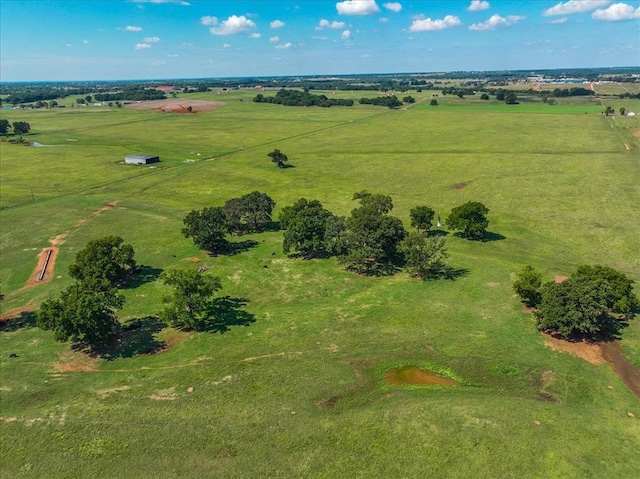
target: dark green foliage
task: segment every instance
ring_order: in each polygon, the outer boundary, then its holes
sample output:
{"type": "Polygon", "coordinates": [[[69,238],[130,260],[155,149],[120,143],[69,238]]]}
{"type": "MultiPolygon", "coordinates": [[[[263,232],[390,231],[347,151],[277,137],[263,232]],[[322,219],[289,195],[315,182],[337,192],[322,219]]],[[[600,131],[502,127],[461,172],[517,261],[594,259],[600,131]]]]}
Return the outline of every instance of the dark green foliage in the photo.
{"type": "Polygon", "coordinates": [[[496,99],[500,101],[504,101],[506,97],[506,91],[502,89],[498,89],[496,93],[496,99]]]}
{"type": "Polygon", "coordinates": [[[522,300],[527,306],[532,307],[536,306],[541,300],[540,288],[542,283],[542,275],[539,271],[538,273],[531,265],[526,265],[522,272],[518,274],[516,280],[512,285],[514,292],[520,296],[522,300]]]}
{"type": "Polygon", "coordinates": [[[274,150],[266,155],[270,157],[272,162],[276,163],[279,168],[284,168],[288,159],[287,155],[282,152],[278,149],[274,149],[274,150]]]}
{"type": "Polygon", "coordinates": [[[541,287],[541,301],[534,313],[538,328],[543,331],[552,332],[566,338],[582,337],[596,339],[609,336],[616,331],[616,321],[609,313],[606,303],[606,299],[597,282],[581,279],[569,279],[561,283],[549,282],[541,287]]]}
{"type": "Polygon", "coordinates": [[[325,223],[325,233],[324,244],[327,254],[334,256],[340,256],[345,255],[347,251],[345,242],[346,222],[346,218],[333,215],[328,217],[325,223]]]}
{"type": "Polygon", "coordinates": [[[612,312],[621,314],[627,316],[632,316],[637,309],[640,308],[640,301],[633,291],[633,285],[634,281],[629,279],[623,274],[610,267],[598,265],[584,265],[579,267],[571,279],[583,279],[596,283],[605,297],[605,304],[612,312]]]}
{"type": "Polygon", "coordinates": [[[432,209],[426,206],[416,206],[410,210],[411,226],[418,229],[423,231],[427,231],[431,228],[435,213],[432,209]]]}
{"type": "Polygon", "coordinates": [[[481,100],[489,100],[489,95],[487,93],[483,93],[480,97],[481,100]]]}
{"type": "Polygon", "coordinates": [[[353,106],[353,100],[347,99],[331,99],[323,94],[317,95],[309,93],[307,88],[303,91],[282,89],[274,96],[266,97],[262,94],[258,94],[252,101],[259,103],[268,103],[281,104],[285,106],[318,106],[322,107],[341,106],[353,106]]]}
{"type": "Polygon", "coordinates": [[[401,100],[405,103],[409,103],[412,104],[416,102],[415,98],[411,96],[406,96],[401,100]]]}
{"type": "Polygon", "coordinates": [[[399,249],[404,255],[407,268],[412,276],[419,277],[423,279],[436,278],[443,275],[445,271],[445,266],[444,261],[448,256],[445,246],[446,241],[444,237],[427,237],[423,234],[416,232],[411,232],[400,244],[399,249]]]}
{"type": "Polygon", "coordinates": [[[581,87],[574,87],[569,89],[563,89],[557,88],[552,91],[552,96],[557,97],[583,96],[588,96],[595,95],[595,92],[581,87]]]}
{"type": "Polygon", "coordinates": [[[89,241],[83,250],[78,252],[74,262],[69,267],[69,275],[78,281],[103,280],[112,286],[123,283],[135,268],[134,250],[132,246],[124,243],[123,239],[118,236],[109,236],[95,240],[89,241]]]}
{"type": "Polygon", "coordinates": [[[15,135],[22,135],[27,134],[30,130],[30,125],[28,122],[20,121],[15,121],[17,122],[13,122],[12,126],[14,134],[15,135]]]}
{"type": "Polygon", "coordinates": [[[361,98],[359,101],[360,104],[368,104],[380,106],[385,106],[389,108],[396,108],[402,106],[402,102],[398,100],[398,98],[394,95],[385,96],[373,98],[361,98]]]}
{"type": "Polygon", "coordinates": [[[430,106],[437,106],[438,104],[438,103],[437,99],[434,98],[430,100],[430,106]]]}
{"type": "Polygon", "coordinates": [[[195,210],[190,212],[183,220],[185,226],[182,230],[182,234],[187,238],[193,238],[194,244],[201,249],[214,253],[218,253],[226,249],[229,244],[226,239],[226,235],[229,229],[227,217],[221,207],[207,207],[200,211],[195,210]]]}
{"type": "Polygon", "coordinates": [[[629,319],[633,317],[640,303],[633,291],[632,282],[623,274],[609,267],[596,265],[583,265],[570,278],[561,283],[547,283],[540,288],[541,300],[535,313],[538,329],[553,332],[567,338],[576,337],[583,337],[596,340],[610,337],[618,332],[621,323],[612,314],[620,314],[622,319],[629,319]]]}
{"type": "Polygon", "coordinates": [[[115,311],[122,308],[124,301],[124,297],[111,287],[107,281],[90,279],[85,281],[76,283],[64,290],[58,298],[49,299],[43,302],[37,315],[37,326],[44,330],[52,330],[57,341],[75,340],[85,342],[94,348],[106,345],[111,341],[119,329],[119,323],[115,315],[115,311]]]}
{"type": "Polygon", "coordinates": [[[347,269],[363,274],[375,274],[388,267],[392,259],[397,255],[398,245],[405,237],[406,233],[400,220],[385,214],[392,209],[391,198],[384,195],[362,192],[355,195],[361,199],[362,206],[353,210],[350,217],[345,222],[346,229],[340,236],[340,243],[344,248],[344,253],[340,258],[341,262],[345,264],[347,269]]]}
{"type": "Polygon", "coordinates": [[[229,228],[233,233],[240,234],[250,231],[257,231],[261,230],[271,222],[271,215],[276,203],[271,197],[265,193],[255,191],[239,198],[232,199],[226,202],[222,209],[226,217],[229,228]]]}
{"type": "Polygon", "coordinates": [[[365,190],[354,193],[352,199],[354,200],[358,199],[363,207],[367,207],[372,209],[379,214],[385,214],[390,212],[393,208],[392,198],[390,196],[381,194],[372,194],[365,190]]]}
{"type": "Polygon", "coordinates": [[[516,93],[512,91],[510,91],[505,94],[505,98],[504,99],[506,104],[518,104],[518,101],[516,93]]]}
{"type": "Polygon", "coordinates": [[[489,223],[485,215],[489,212],[488,208],[481,203],[470,201],[460,206],[453,208],[446,221],[448,228],[454,230],[461,230],[463,236],[472,240],[482,240],[486,231],[486,229],[489,223]]]}
{"type": "Polygon", "coordinates": [[[302,197],[299,201],[288,209],[281,217],[285,217],[286,230],[284,234],[283,250],[286,254],[293,250],[307,257],[321,256],[326,254],[325,240],[326,234],[327,220],[333,215],[327,210],[323,208],[321,203],[316,200],[308,201],[302,197]]]}
{"type": "Polygon", "coordinates": [[[211,317],[215,299],[212,294],[222,288],[220,278],[201,273],[193,269],[185,268],[182,269],[168,269],[159,276],[161,281],[174,289],[173,293],[165,299],[166,307],[158,314],[161,320],[174,327],[188,329],[199,329],[205,321],[211,317]]]}
{"type": "Polygon", "coordinates": [[[5,135],[7,134],[10,127],[10,124],[8,120],[6,119],[0,119],[0,135],[5,135]]]}

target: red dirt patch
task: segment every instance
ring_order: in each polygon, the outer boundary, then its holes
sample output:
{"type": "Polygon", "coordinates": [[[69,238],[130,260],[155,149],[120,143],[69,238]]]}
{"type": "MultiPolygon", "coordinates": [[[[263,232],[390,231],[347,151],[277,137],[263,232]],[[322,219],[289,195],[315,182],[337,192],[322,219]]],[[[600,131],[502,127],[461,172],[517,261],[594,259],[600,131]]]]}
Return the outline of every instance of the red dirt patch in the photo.
{"type": "Polygon", "coordinates": [[[457,183],[453,185],[454,189],[459,190],[464,189],[466,187],[466,183],[457,183]]]}
{"type": "Polygon", "coordinates": [[[190,257],[188,258],[184,258],[188,261],[196,263],[197,262],[201,261],[201,259],[197,257],[190,257]]]}
{"type": "Polygon", "coordinates": [[[47,282],[53,278],[54,266],[59,251],[57,247],[53,246],[43,249],[38,255],[38,262],[32,274],[23,289],[28,289],[47,282]],[[45,263],[46,261],[46,269],[42,278],[40,279],[45,263]]]}
{"type": "Polygon", "coordinates": [[[200,100],[169,99],[171,100],[156,100],[146,101],[125,105],[125,108],[137,110],[155,110],[159,112],[179,113],[181,114],[196,113],[209,111],[226,105],[226,102],[220,102],[200,100]]]}
{"type": "Polygon", "coordinates": [[[554,278],[554,282],[557,283],[561,283],[569,279],[570,278],[566,276],[556,275],[554,278]]]}
{"type": "Polygon", "coordinates": [[[37,310],[37,306],[29,303],[25,305],[7,310],[0,315],[0,322],[8,321],[17,318],[21,313],[25,313],[32,312],[37,310]]]}
{"type": "Polygon", "coordinates": [[[556,351],[567,352],[583,359],[593,364],[601,364],[605,361],[599,345],[594,343],[580,342],[572,342],[558,338],[543,332],[545,339],[545,346],[546,346],[556,351]]]}
{"type": "Polygon", "coordinates": [[[557,338],[543,333],[545,340],[545,346],[558,351],[568,352],[581,358],[593,364],[600,364],[604,362],[610,365],[616,374],[636,396],[640,398],[640,368],[634,364],[625,357],[619,342],[614,341],[599,343],[572,342],[557,338]]]}

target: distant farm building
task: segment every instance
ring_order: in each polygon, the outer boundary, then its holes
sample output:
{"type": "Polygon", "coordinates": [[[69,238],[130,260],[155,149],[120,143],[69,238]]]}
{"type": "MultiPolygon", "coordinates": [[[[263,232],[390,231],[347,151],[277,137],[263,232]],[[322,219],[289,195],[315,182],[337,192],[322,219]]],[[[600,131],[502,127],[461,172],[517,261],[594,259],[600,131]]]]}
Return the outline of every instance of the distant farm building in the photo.
{"type": "Polygon", "coordinates": [[[143,155],[135,154],[137,155],[129,155],[125,157],[125,163],[128,164],[144,165],[158,162],[160,161],[159,156],[143,155]]]}

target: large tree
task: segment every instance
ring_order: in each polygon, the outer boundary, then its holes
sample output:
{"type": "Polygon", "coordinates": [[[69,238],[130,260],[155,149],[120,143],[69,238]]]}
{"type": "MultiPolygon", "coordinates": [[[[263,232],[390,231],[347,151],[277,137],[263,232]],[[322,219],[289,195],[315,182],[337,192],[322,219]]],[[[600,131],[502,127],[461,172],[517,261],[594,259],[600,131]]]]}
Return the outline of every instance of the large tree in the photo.
{"type": "Polygon", "coordinates": [[[188,268],[181,269],[169,269],[160,274],[160,280],[165,284],[173,288],[173,293],[165,298],[166,305],[159,315],[161,320],[172,326],[187,329],[199,329],[212,315],[214,300],[213,293],[221,289],[220,278],[188,268]]]}
{"type": "Polygon", "coordinates": [[[30,124],[26,122],[22,121],[15,121],[17,122],[13,122],[12,126],[14,134],[14,135],[18,135],[21,136],[28,133],[30,130],[30,124]]]}
{"type": "Polygon", "coordinates": [[[48,299],[42,303],[37,315],[37,326],[44,330],[52,330],[56,340],[61,341],[72,340],[85,342],[93,348],[104,346],[111,342],[119,329],[119,323],[115,314],[116,310],[121,309],[124,303],[124,297],[105,280],[89,279],[72,285],[63,291],[59,298],[48,299]]]}
{"type": "Polygon", "coordinates": [[[221,207],[207,207],[200,211],[194,210],[189,213],[183,220],[185,226],[182,230],[182,234],[187,238],[193,238],[194,244],[200,248],[211,253],[217,253],[223,251],[228,247],[229,243],[226,238],[229,227],[226,215],[221,207]]]}
{"type": "Polygon", "coordinates": [[[258,231],[262,229],[271,222],[271,215],[276,203],[268,194],[255,191],[238,198],[235,198],[227,201],[222,209],[227,218],[229,227],[232,232],[239,234],[249,231],[258,231]]]}
{"type": "Polygon", "coordinates": [[[274,150],[267,154],[271,159],[272,162],[276,163],[279,168],[283,168],[285,167],[287,162],[288,162],[288,158],[286,154],[282,152],[278,149],[274,149],[274,150]]]}
{"type": "Polygon", "coordinates": [[[361,198],[362,206],[353,210],[345,223],[346,229],[341,236],[345,252],[339,259],[345,264],[347,269],[363,274],[374,274],[385,268],[398,253],[398,245],[406,235],[403,225],[399,219],[385,213],[391,209],[390,198],[383,195],[367,195],[361,198]]]}
{"type": "Polygon", "coordinates": [[[296,251],[306,257],[323,256],[327,251],[325,242],[327,227],[327,221],[333,215],[327,210],[326,210],[318,200],[308,201],[302,197],[296,204],[283,210],[281,217],[285,219],[284,222],[286,229],[283,236],[283,251],[288,253],[292,250],[296,251]]]}
{"type": "Polygon", "coordinates": [[[424,231],[428,231],[432,226],[432,224],[435,214],[434,210],[426,206],[416,206],[410,210],[411,226],[420,230],[424,231]]]}
{"type": "Polygon", "coordinates": [[[132,246],[124,243],[123,237],[115,236],[109,236],[89,241],[83,250],[78,252],[74,262],[69,267],[69,273],[72,278],[81,281],[87,281],[93,279],[106,281],[113,286],[123,283],[135,268],[134,250],[132,246]]]}
{"type": "Polygon", "coordinates": [[[526,265],[522,272],[518,274],[512,286],[515,293],[519,295],[525,304],[530,307],[535,307],[540,302],[541,298],[540,290],[542,283],[542,274],[529,265],[526,265]]]}
{"type": "Polygon", "coordinates": [[[427,237],[423,234],[416,232],[411,232],[400,244],[399,249],[404,255],[407,268],[411,275],[424,279],[437,278],[445,273],[445,265],[444,261],[448,256],[445,246],[446,240],[442,237],[427,237]]]}
{"type": "Polygon", "coordinates": [[[457,207],[453,208],[446,221],[448,228],[454,230],[461,230],[463,236],[472,240],[482,240],[489,222],[485,215],[490,211],[484,204],[471,201],[457,207]]]}
{"type": "Polygon", "coordinates": [[[619,320],[633,318],[640,303],[632,288],[633,281],[629,279],[623,274],[609,267],[596,265],[583,265],[570,278],[561,283],[548,282],[540,288],[541,299],[538,305],[538,309],[534,312],[539,329],[555,333],[568,338],[575,337],[585,337],[591,339],[607,338],[619,330],[619,320]]]}
{"type": "Polygon", "coordinates": [[[7,134],[10,127],[10,124],[8,120],[6,119],[0,119],[0,135],[5,135],[7,134]]]}

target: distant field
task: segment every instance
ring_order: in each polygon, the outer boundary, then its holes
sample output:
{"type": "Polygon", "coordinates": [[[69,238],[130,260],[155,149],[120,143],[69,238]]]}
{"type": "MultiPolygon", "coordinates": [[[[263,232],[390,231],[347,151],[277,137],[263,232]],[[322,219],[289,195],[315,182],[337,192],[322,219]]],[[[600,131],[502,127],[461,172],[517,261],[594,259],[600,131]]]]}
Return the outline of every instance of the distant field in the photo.
{"type": "MultiPolygon", "coordinates": [[[[524,95],[519,106],[423,90],[414,106],[396,111],[372,106],[301,108],[252,103],[256,91],[178,95],[183,99],[225,101],[228,105],[206,113],[176,114],[92,107],[41,111],[1,111],[2,119],[29,121],[33,132],[24,139],[55,147],[29,147],[0,142],[0,287],[3,312],[36,305],[72,283],[66,271],[78,250],[92,239],[114,233],[135,247],[137,261],[150,271],[149,280],[128,288],[120,321],[143,320],[140,343],[127,344],[113,361],[91,359],[34,327],[33,314],[3,325],[0,334],[0,475],[7,477],[83,478],[87,477],[354,478],[390,477],[567,478],[635,477],[640,469],[640,402],[607,366],[549,349],[510,288],[516,272],[528,263],[543,271],[545,280],[574,271],[577,265],[598,263],[615,267],[640,283],[640,162],[640,117],[604,118],[599,100],[569,98],[549,106],[524,95]],[[277,200],[276,212],[300,198],[318,199],[335,214],[346,215],[355,207],[352,194],[362,189],[392,195],[395,213],[409,229],[409,210],[420,203],[433,207],[444,219],[452,207],[473,199],[489,206],[490,231],[499,239],[479,244],[448,235],[449,263],[466,273],[456,280],[420,282],[403,273],[373,279],[345,272],[334,259],[305,261],[282,254],[282,232],[272,231],[231,240],[255,240],[257,245],[237,255],[209,257],[180,234],[183,217],[191,210],[219,204],[258,189],[277,200]],[[222,279],[222,294],[245,300],[245,325],[231,326],[227,332],[185,333],[161,326],[154,318],[167,291],[155,278],[166,267],[205,265],[222,279]],[[383,374],[394,364],[427,366],[453,375],[462,385],[454,387],[387,386],[383,374]],[[51,282],[24,290],[40,250],[65,233],[51,282]],[[155,168],[124,165],[121,160],[129,153],[153,153],[162,158],[155,168]],[[276,147],[285,152],[294,168],[277,169],[266,155],[276,147]],[[140,354],[140,345],[167,345],[162,354],[140,354]],[[435,93],[440,105],[428,104],[435,93]]],[[[640,366],[640,322],[636,318],[623,333],[622,348],[629,359],[640,366]]],[[[336,96],[356,99],[379,92],[340,92],[336,96]]],[[[611,105],[640,111],[637,102],[614,101],[611,105]]]]}

